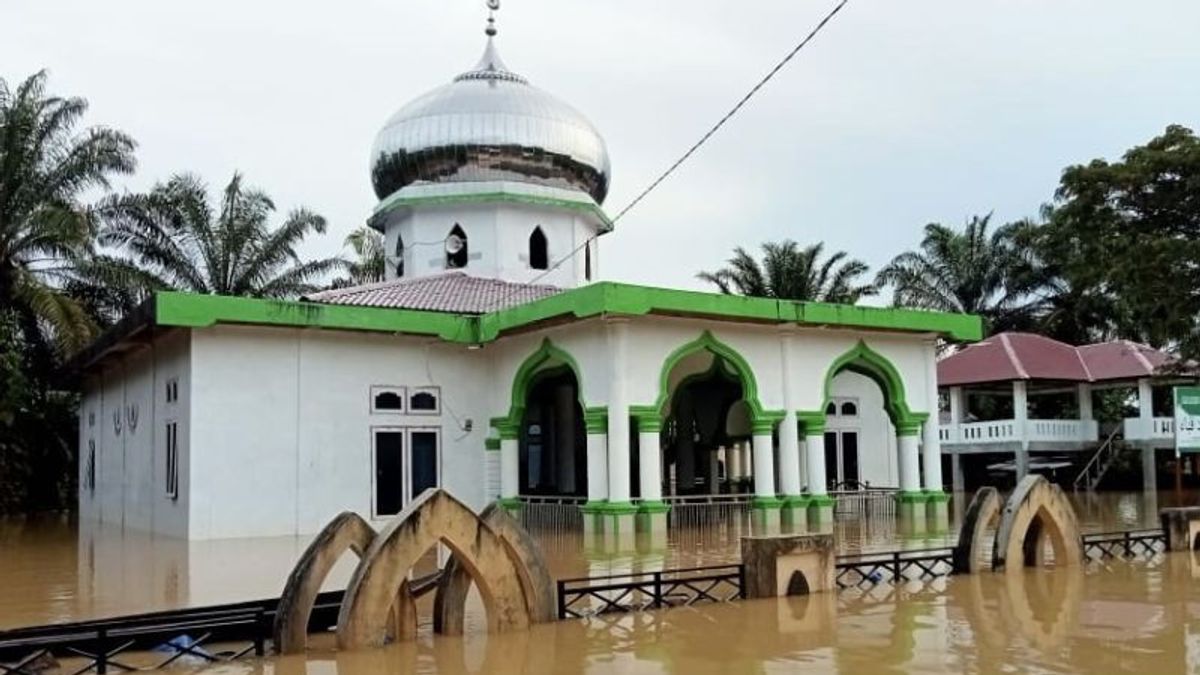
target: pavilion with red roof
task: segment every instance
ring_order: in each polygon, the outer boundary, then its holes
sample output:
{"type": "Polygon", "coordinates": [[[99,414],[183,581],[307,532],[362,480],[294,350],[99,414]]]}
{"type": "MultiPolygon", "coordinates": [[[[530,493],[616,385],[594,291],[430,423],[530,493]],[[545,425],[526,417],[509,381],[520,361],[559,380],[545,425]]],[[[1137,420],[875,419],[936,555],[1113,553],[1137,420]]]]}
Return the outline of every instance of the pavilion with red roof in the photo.
{"type": "Polygon", "coordinates": [[[940,360],[937,367],[939,391],[948,402],[948,411],[943,412],[940,433],[943,453],[950,455],[952,480],[956,492],[964,487],[964,456],[1012,452],[1017,478],[1035,469],[1072,467],[1076,487],[1094,488],[1118,445],[1141,449],[1147,489],[1153,489],[1155,449],[1174,447],[1174,421],[1170,414],[1170,385],[1195,380],[1184,375],[1172,355],[1125,339],[1075,347],[1037,334],[1010,332],[996,335],[966,347],[940,360]],[[1113,389],[1136,390],[1137,415],[1103,430],[1094,415],[1094,394],[1113,389]],[[1086,453],[1082,472],[1077,462],[1040,462],[1037,453],[1086,453]]]}

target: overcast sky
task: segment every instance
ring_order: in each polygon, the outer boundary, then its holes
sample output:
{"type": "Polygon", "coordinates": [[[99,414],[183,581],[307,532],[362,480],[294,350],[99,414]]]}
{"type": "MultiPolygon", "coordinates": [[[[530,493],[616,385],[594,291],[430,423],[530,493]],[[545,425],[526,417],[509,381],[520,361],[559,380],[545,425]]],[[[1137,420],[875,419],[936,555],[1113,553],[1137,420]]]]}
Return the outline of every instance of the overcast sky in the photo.
{"type": "MultiPolygon", "coordinates": [[[[1189,0],[852,0],[832,24],[696,156],[602,239],[603,278],[697,289],[696,271],[720,266],[735,246],[785,238],[849,251],[876,269],[899,251],[916,246],[925,222],[960,224],[970,214],[994,211],[1000,221],[1032,216],[1051,196],[1062,167],[1097,157],[1113,158],[1173,123],[1200,127],[1200,2],[1189,0]]],[[[199,173],[215,190],[236,170],[273,196],[280,208],[305,205],[328,217],[331,232],[308,251],[332,254],[375,206],[367,166],[373,136],[394,109],[473,65],[483,48],[484,0],[352,0],[309,2],[274,0],[0,0],[0,76],[12,83],[40,68],[50,69],[52,92],[90,99],[89,123],[120,127],[138,140],[139,172],[121,186],[140,190],[178,170],[199,173]]],[[[615,174],[606,209],[614,214],[694,141],[830,9],[834,0],[654,0],[503,0],[498,47],[509,67],[583,111],[605,135],[615,174]]]]}

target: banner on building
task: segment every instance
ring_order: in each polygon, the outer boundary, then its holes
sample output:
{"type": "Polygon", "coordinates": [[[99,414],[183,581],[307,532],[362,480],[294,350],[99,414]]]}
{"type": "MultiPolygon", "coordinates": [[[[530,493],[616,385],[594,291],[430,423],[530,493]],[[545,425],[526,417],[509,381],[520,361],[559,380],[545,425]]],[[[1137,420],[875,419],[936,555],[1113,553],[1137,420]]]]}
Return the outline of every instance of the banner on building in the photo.
{"type": "Polygon", "coordinates": [[[1200,387],[1174,387],[1175,436],[1176,454],[1187,453],[1200,453],[1200,387]]]}

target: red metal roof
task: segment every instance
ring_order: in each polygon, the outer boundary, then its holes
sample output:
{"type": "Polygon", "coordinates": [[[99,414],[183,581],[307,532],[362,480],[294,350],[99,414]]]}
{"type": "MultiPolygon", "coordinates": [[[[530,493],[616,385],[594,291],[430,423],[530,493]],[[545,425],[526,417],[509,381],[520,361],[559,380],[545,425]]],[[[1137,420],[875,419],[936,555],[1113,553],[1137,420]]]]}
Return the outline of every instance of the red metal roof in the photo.
{"type": "Polygon", "coordinates": [[[305,297],[309,301],[331,304],[432,311],[465,314],[481,314],[538,300],[561,292],[560,288],[544,285],[533,285],[471,276],[461,271],[452,271],[436,275],[396,280],[319,292],[305,297]]]}
{"type": "Polygon", "coordinates": [[[1116,341],[1076,347],[1033,333],[1001,333],[959,351],[938,362],[938,382],[940,387],[1014,380],[1050,380],[1080,382],[1093,382],[1144,377],[1155,374],[1158,368],[1170,360],[1170,356],[1152,348],[1127,341],[1116,341]]]}

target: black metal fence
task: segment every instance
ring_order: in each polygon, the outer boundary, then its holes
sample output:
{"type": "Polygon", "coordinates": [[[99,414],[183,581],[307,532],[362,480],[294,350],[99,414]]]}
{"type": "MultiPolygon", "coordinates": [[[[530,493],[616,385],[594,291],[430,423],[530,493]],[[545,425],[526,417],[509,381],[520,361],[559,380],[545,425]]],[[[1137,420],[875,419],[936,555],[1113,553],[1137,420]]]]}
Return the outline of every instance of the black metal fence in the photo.
{"type": "Polygon", "coordinates": [[[1162,530],[1129,531],[1089,534],[1084,536],[1083,545],[1084,557],[1089,560],[1099,561],[1118,558],[1130,559],[1137,558],[1153,558],[1167,551],[1166,537],[1162,530]]]}
{"type": "Polygon", "coordinates": [[[742,564],[727,565],[566,579],[557,581],[558,613],[559,619],[580,618],[609,613],[620,613],[712,602],[725,602],[743,597],[744,582],[742,564]]]}
{"type": "Polygon", "coordinates": [[[948,548],[899,551],[837,557],[835,580],[838,589],[863,588],[883,583],[897,584],[907,582],[948,576],[953,572],[952,549],[948,548]]]}

